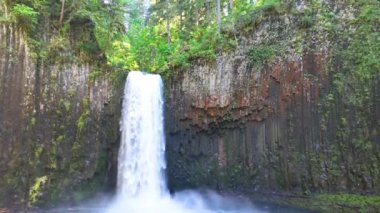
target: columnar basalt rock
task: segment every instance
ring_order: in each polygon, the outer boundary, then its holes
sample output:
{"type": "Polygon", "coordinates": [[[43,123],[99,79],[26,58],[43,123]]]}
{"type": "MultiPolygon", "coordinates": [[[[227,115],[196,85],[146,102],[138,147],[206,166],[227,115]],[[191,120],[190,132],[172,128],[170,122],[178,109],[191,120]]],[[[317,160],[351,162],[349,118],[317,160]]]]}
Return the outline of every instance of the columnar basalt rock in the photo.
{"type": "Polygon", "coordinates": [[[118,130],[121,89],[114,88],[106,78],[89,79],[94,67],[88,64],[65,62],[53,63],[40,60],[33,57],[25,41],[26,35],[14,25],[10,23],[2,23],[0,27],[0,194],[0,207],[53,204],[55,200],[76,201],[102,189],[111,183],[112,165],[116,165],[114,158],[117,152],[118,130]]]}
{"type": "MultiPolygon", "coordinates": [[[[223,190],[262,191],[289,191],[299,193],[307,193],[315,191],[378,192],[380,185],[378,174],[380,162],[379,154],[380,148],[373,137],[368,143],[371,149],[359,148],[355,143],[360,137],[342,138],[341,134],[353,134],[358,115],[354,113],[355,108],[347,109],[338,98],[329,101],[329,94],[335,86],[329,71],[333,69],[339,69],[339,59],[333,57],[333,52],[340,38],[331,36],[324,20],[316,20],[314,27],[305,29],[297,15],[287,12],[268,16],[252,29],[239,35],[240,44],[235,52],[221,54],[215,62],[194,61],[192,68],[177,71],[179,74],[168,79],[166,83],[167,97],[166,121],[169,179],[172,189],[201,186],[223,190]],[[249,53],[250,49],[265,46],[269,47],[274,44],[282,51],[262,66],[253,65],[249,53]],[[342,119],[345,127],[342,129],[342,119]],[[347,112],[350,118],[346,119],[347,112]]],[[[342,4],[326,1],[323,5],[343,24],[354,18],[353,9],[342,4]]],[[[377,121],[369,121],[367,131],[379,137],[377,121]]],[[[300,1],[293,7],[301,12],[311,3],[300,1]]],[[[378,110],[374,110],[370,116],[379,118],[378,110]]],[[[371,101],[375,107],[379,105],[379,100],[375,98],[371,101]]],[[[320,9],[316,9],[315,16],[321,18],[320,9]]],[[[380,86],[375,84],[373,91],[379,91],[380,86]]]]}

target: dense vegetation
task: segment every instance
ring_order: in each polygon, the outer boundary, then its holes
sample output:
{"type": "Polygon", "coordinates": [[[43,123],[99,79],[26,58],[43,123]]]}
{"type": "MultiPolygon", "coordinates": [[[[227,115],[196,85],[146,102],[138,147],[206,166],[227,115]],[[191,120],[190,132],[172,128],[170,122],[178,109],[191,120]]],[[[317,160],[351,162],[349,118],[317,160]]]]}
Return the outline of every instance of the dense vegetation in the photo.
{"type": "Polygon", "coordinates": [[[243,27],[252,21],[252,16],[265,10],[278,9],[279,0],[261,0],[255,3],[250,1],[242,0],[217,1],[191,0],[184,1],[164,0],[158,1],[146,12],[142,2],[135,0],[119,0],[107,2],[96,0],[87,1],[83,0],[79,1],[68,0],[64,1],[30,0],[7,1],[11,12],[11,16],[8,21],[15,22],[29,34],[29,42],[37,58],[41,60],[47,59],[56,61],[79,60],[106,60],[116,75],[122,74],[127,70],[142,70],[166,74],[173,68],[189,66],[191,61],[195,59],[213,60],[218,52],[234,49],[238,42],[236,36],[239,27],[243,27]],[[49,27],[48,40],[44,39],[42,33],[45,27],[49,27]],[[69,50],[75,49],[75,54],[62,54],[69,50]]]}
{"type": "MultiPolygon", "coordinates": [[[[178,67],[185,67],[189,66],[191,61],[198,59],[210,60],[215,59],[217,53],[223,51],[228,51],[234,49],[238,43],[236,36],[239,25],[244,25],[244,22],[251,22],[254,14],[261,10],[274,9],[279,6],[279,1],[267,0],[262,0],[255,3],[246,0],[214,1],[195,0],[179,1],[168,0],[166,1],[159,1],[154,4],[150,10],[149,18],[132,12],[130,16],[128,32],[124,40],[114,43],[114,51],[110,59],[110,63],[115,67],[121,70],[142,70],[167,74],[169,70],[178,67]]],[[[128,2],[129,8],[139,8],[139,2],[132,0],[128,2]]]]}
{"type": "Polygon", "coordinates": [[[32,51],[32,56],[37,60],[37,64],[42,64],[52,62],[89,62],[102,64],[111,48],[114,41],[120,39],[124,36],[124,16],[125,12],[124,8],[125,2],[121,0],[112,1],[112,4],[105,4],[101,1],[95,0],[64,0],[60,1],[38,0],[8,0],[4,3],[9,10],[0,15],[0,22],[14,23],[27,34],[28,43],[32,51]]]}
{"type": "MultiPolygon", "coordinates": [[[[248,1],[244,0],[219,0],[215,1],[195,0],[160,0],[155,2],[147,12],[142,1],[132,0],[117,0],[108,2],[97,0],[64,0],[60,1],[36,0],[18,0],[14,1],[6,0],[11,14],[6,20],[2,14],[1,22],[7,21],[15,22],[29,34],[29,42],[37,58],[55,60],[106,60],[116,73],[122,73],[126,70],[142,70],[166,74],[175,67],[184,67],[189,66],[191,61],[198,59],[213,60],[219,52],[233,50],[239,44],[238,35],[240,30],[253,23],[260,21],[260,14],[264,11],[278,11],[284,8],[285,1],[271,0],[248,1]],[[75,49],[75,57],[67,57],[69,49],[75,49]],[[44,28],[49,28],[48,39],[42,33],[44,28]]],[[[354,2],[353,6],[362,8],[362,13],[353,25],[359,26],[356,33],[344,36],[355,38],[369,37],[364,41],[357,40],[346,49],[344,54],[355,67],[354,72],[359,75],[359,79],[366,80],[377,70],[378,62],[376,55],[378,46],[376,28],[378,21],[378,0],[354,2]]],[[[269,48],[264,48],[263,53],[254,48],[249,54],[252,60],[259,60],[271,53],[269,48]]],[[[301,27],[309,27],[313,25],[312,10],[309,14],[304,14],[300,22],[301,27]]],[[[335,77],[338,81],[344,74],[340,73],[335,77]]]]}

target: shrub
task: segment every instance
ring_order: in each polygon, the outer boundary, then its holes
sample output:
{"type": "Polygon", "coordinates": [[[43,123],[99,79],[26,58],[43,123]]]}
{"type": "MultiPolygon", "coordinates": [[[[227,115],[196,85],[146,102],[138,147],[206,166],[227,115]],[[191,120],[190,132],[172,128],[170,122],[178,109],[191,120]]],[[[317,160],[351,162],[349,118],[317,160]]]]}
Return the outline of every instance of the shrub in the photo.
{"type": "Polygon", "coordinates": [[[20,27],[27,31],[29,31],[33,30],[35,26],[38,22],[38,12],[36,12],[33,8],[23,4],[17,4],[15,5],[14,5],[11,11],[11,14],[19,26],[20,27]]]}
{"type": "Polygon", "coordinates": [[[251,65],[252,65],[259,68],[261,67],[268,62],[273,58],[283,52],[283,48],[279,45],[267,45],[263,44],[265,45],[260,45],[252,47],[248,52],[248,56],[250,60],[251,65]]]}

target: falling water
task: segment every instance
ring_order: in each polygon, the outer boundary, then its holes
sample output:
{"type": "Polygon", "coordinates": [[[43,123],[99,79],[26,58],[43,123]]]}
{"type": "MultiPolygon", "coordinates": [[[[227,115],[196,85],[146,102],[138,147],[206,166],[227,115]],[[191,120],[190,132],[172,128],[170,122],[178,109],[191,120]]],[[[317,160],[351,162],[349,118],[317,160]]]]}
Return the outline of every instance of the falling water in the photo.
{"type": "Polygon", "coordinates": [[[166,193],[166,187],[164,175],[165,165],[165,146],[163,126],[163,104],[162,81],[159,75],[155,75],[138,72],[130,72],[128,76],[126,85],[124,91],[124,95],[121,125],[121,144],[119,152],[118,165],[118,178],[117,189],[120,196],[128,198],[128,197],[153,196],[159,197],[166,193]]]}
{"type": "Polygon", "coordinates": [[[166,165],[165,158],[165,144],[163,122],[163,102],[162,81],[159,75],[150,74],[139,72],[130,72],[128,76],[124,92],[123,106],[121,124],[121,142],[118,161],[118,180],[117,185],[118,195],[117,201],[112,205],[108,211],[110,213],[151,213],[155,212],[170,213],[217,213],[221,212],[225,213],[240,212],[238,213],[254,212],[253,207],[249,202],[237,202],[236,199],[226,199],[212,192],[204,194],[192,191],[180,192],[173,196],[169,193],[167,188],[164,174],[166,165]]]}

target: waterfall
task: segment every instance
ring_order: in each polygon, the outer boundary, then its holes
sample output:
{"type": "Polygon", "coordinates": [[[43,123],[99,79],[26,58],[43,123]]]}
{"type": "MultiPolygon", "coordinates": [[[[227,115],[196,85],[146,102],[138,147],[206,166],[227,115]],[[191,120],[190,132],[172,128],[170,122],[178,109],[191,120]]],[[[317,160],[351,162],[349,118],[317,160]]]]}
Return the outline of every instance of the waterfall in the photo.
{"type": "Polygon", "coordinates": [[[117,199],[110,206],[106,213],[152,213],[156,212],[163,213],[249,213],[254,212],[252,205],[248,202],[237,202],[236,199],[228,199],[220,196],[213,192],[201,193],[194,191],[188,191],[177,193],[173,196],[169,194],[166,184],[165,176],[164,172],[166,167],[165,156],[165,143],[163,121],[163,84],[159,75],[150,74],[139,72],[130,72],[127,79],[124,93],[121,123],[121,142],[119,151],[118,164],[117,199]]]}
{"type": "Polygon", "coordinates": [[[135,71],[129,73],[124,91],[123,106],[121,124],[121,142],[118,161],[118,179],[117,186],[118,194],[122,197],[131,198],[142,197],[160,197],[167,193],[164,172],[166,166],[165,159],[165,146],[163,122],[163,104],[162,81],[159,75],[149,74],[135,71]]]}

